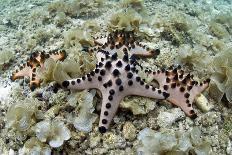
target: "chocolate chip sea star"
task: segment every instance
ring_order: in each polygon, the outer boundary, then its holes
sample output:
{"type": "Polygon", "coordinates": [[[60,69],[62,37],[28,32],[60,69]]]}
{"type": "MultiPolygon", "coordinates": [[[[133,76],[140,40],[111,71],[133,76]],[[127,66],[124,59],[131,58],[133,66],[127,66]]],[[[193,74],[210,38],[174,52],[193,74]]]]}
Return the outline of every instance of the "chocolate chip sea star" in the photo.
{"type": "Polygon", "coordinates": [[[169,94],[146,83],[138,76],[136,68],[135,69],[136,64],[133,60],[129,58],[128,53],[125,53],[122,59],[118,58],[117,52],[110,56],[109,52],[100,51],[96,54],[101,56],[101,61],[97,64],[95,69],[88,74],[80,78],[64,81],[62,84],[63,87],[70,89],[75,89],[80,90],[94,88],[100,90],[102,97],[102,103],[100,119],[99,126],[99,131],[102,133],[106,132],[119,106],[121,100],[126,96],[131,95],[135,95],[148,97],[158,99],[164,99],[170,96],[169,94]],[[103,59],[103,55],[105,56],[103,59]]]}
{"type": "Polygon", "coordinates": [[[96,52],[98,62],[95,69],[88,74],[80,78],[65,81],[62,83],[63,87],[70,89],[75,89],[79,90],[95,88],[100,90],[102,95],[102,105],[99,126],[99,131],[103,133],[107,130],[119,106],[120,101],[126,96],[131,95],[135,95],[148,97],[158,99],[166,99],[173,104],[181,108],[185,112],[187,116],[194,118],[197,116],[192,106],[195,97],[207,88],[209,83],[208,79],[198,85],[198,82],[194,80],[192,75],[184,73],[184,72],[180,67],[172,69],[163,70],[154,72],[147,70],[147,76],[153,77],[154,80],[158,82],[160,89],[158,89],[146,83],[138,76],[136,66],[138,64],[136,60],[137,57],[151,57],[156,58],[160,51],[157,49],[153,50],[141,45],[140,43],[136,42],[135,36],[133,32],[117,31],[116,32],[110,33],[108,37],[99,38],[95,40],[96,47],[90,48],[88,52],[96,52]],[[119,57],[119,52],[123,53],[123,56],[119,57]]]}
{"type": "Polygon", "coordinates": [[[158,82],[159,86],[159,88],[163,91],[165,91],[171,95],[166,99],[170,102],[175,105],[179,107],[184,111],[187,116],[194,118],[198,117],[196,113],[193,109],[193,102],[197,95],[198,95],[206,89],[209,85],[210,79],[207,79],[201,83],[198,82],[193,79],[193,75],[185,73],[181,68],[181,66],[179,66],[174,68],[172,67],[166,70],[159,70],[155,72],[150,71],[152,70],[148,70],[144,71],[149,74],[146,75],[153,78],[154,80],[158,82]]]}
{"type": "Polygon", "coordinates": [[[27,61],[27,63],[21,64],[19,68],[21,70],[15,70],[17,71],[13,73],[11,77],[11,80],[15,81],[17,79],[25,77],[29,77],[30,79],[30,88],[32,91],[40,85],[41,81],[41,80],[36,73],[37,67],[40,66],[43,70],[44,68],[44,63],[46,59],[51,58],[55,60],[61,60],[65,59],[66,55],[66,53],[65,51],[61,51],[57,52],[56,51],[52,51],[47,54],[44,52],[36,52],[32,53],[30,57],[27,61]]]}

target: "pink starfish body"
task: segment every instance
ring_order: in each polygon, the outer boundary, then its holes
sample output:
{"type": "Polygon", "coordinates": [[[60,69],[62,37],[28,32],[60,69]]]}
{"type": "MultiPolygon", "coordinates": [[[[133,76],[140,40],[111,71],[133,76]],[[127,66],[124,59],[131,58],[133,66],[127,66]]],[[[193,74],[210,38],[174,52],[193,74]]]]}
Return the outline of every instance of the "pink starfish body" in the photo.
{"type": "MultiPolygon", "coordinates": [[[[108,129],[111,122],[119,106],[121,100],[126,96],[131,95],[135,95],[148,97],[158,99],[163,99],[168,98],[169,94],[158,89],[152,86],[147,84],[138,76],[137,72],[138,72],[135,68],[134,62],[131,62],[129,58],[127,53],[125,53],[123,59],[117,58],[117,53],[110,55],[107,51],[104,58],[102,58],[100,62],[96,65],[96,69],[81,78],[74,79],[65,81],[62,83],[63,87],[70,89],[76,89],[78,90],[94,88],[100,90],[102,97],[102,103],[100,119],[99,126],[99,131],[103,133],[108,129]]],[[[97,53],[102,56],[102,52],[97,53]]]]}

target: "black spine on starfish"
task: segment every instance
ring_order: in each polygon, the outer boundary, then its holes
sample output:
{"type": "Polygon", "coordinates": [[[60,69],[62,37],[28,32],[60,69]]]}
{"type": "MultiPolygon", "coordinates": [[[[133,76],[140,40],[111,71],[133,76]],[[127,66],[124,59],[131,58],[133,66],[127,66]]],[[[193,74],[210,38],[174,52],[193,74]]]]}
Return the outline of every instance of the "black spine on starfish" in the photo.
{"type": "Polygon", "coordinates": [[[128,57],[124,53],[124,57],[127,57],[127,59],[121,59],[117,58],[117,53],[111,55],[107,52],[102,52],[102,51],[97,54],[105,55],[104,59],[96,65],[97,67],[92,71],[88,74],[80,78],[64,81],[63,80],[62,86],[69,89],[74,89],[81,90],[86,89],[95,88],[101,91],[102,95],[102,104],[100,120],[99,125],[99,131],[103,133],[108,129],[111,122],[119,106],[120,101],[126,96],[131,95],[135,95],[148,97],[158,99],[164,99],[170,96],[169,94],[158,89],[152,86],[145,83],[138,75],[134,65],[129,61],[128,57]]]}

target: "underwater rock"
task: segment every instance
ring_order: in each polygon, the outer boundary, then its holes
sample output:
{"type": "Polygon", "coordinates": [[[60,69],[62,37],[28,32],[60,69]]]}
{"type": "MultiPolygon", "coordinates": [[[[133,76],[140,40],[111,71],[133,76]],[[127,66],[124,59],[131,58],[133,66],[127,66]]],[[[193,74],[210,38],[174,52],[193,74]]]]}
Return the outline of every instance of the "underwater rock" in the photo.
{"type": "Polygon", "coordinates": [[[203,94],[201,94],[195,98],[195,100],[196,106],[204,112],[206,112],[210,111],[213,107],[213,106],[203,94]]]}
{"type": "Polygon", "coordinates": [[[156,107],[156,102],[151,99],[142,97],[129,97],[125,98],[122,102],[121,100],[120,107],[125,108],[131,110],[134,115],[145,114],[146,114],[152,110],[156,107]]]}
{"type": "Polygon", "coordinates": [[[119,148],[124,149],[126,146],[126,140],[122,137],[121,136],[121,135],[110,132],[108,132],[104,134],[103,137],[103,147],[108,149],[119,148]]]}
{"type": "Polygon", "coordinates": [[[176,122],[176,121],[182,119],[180,118],[184,118],[185,115],[183,111],[182,112],[180,108],[174,108],[168,111],[163,111],[159,112],[159,114],[157,118],[157,122],[160,127],[164,128],[172,126],[172,124],[176,122]]]}
{"type": "Polygon", "coordinates": [[[173,133],[167,132],[156,132],[148,128],[146,128],[139,132],[138,139],[141,143],[137,150],[137,153],[143,155],[148,155],[152,154],[157,155],[165,153],[174,154],[178,152],[180,152],[178,154],[187,154],[191,152],[193,153],[205,155],[213,153],[212,152],[210,144],[206,141],[203,140],[200,129],[197,127],[195,127],[190,130],[184,133],[180,132],[173,133]]]}
{"type": "Polygon", "coordinates": [[[123,134],[123,137],[124,135],[125,139],[127,139],[131,141],[136,137],[136,129],[134,125],[130,122],[126,122],[123,127],[123,132],[122,130],[123,134]]]}
{"type": "Polygon", "coordinates": [[[25,143],[22,149],[20,150],[19,151],[19,155],[32,154],[38,154],[49,155],[51,154],[51,150],[49,146],[48,145],[41,142],[37,139],[37,138],[33,137],[31,138],[25,142],[25,143]]]}
{"type": "Polygon", "coordinates": [[[148,128],[146,128],[139,132],[138,137],[138,141],[139,139],[142,143],[142,147],[141,145],[137,150],[137,153],[143,155],[155,154],[156,155],[160,154],[165,151],[169,151],[173,149],[177,144],[177,140],[174,135],[168,134],[169,133],[164,133],[156,132],[148,128]]]}
{"type": "Polygon", "coordinates": [[[71,136],[69,129],[65,126],[64,122],[57,120],[45,120],[40,122],[35,125],[35,130],[34,128],[37,137],[41,142],[45,142],[48,141],[49,145],[54,148],[59,147],[62,145],[63,145],[64,141],[69,139],[71,136]]]}

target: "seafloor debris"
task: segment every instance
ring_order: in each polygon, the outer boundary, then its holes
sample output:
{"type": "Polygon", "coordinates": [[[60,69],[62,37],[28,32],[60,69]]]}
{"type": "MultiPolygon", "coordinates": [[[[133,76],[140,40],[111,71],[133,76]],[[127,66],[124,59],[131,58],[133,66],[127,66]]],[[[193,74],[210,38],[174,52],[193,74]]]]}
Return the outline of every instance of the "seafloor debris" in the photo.
{"type": "Polygon", "coordinates": [[[40,66],[42,70],[44,67],[44,63],[46,59],[51,58],[55,60],[61,60],[65,59],[66,55],[66,52],[64,51],[58,51],[60,52],[53,51],[48,53],[50,54],[46,54],[43,50],[43,52],[38,52],[32,53],[27,63],[23,64],[19,67],[20,71],[16,70],[16,72],[12,74],[11,79],[11,80],[15,81],[14,80],[24,77],[24,76],[29,77],[30,77],[30,89],[33,90],[40,85],[41,81],[41,79],[37,76],[36,71],[38,66],[40,66]]]}

